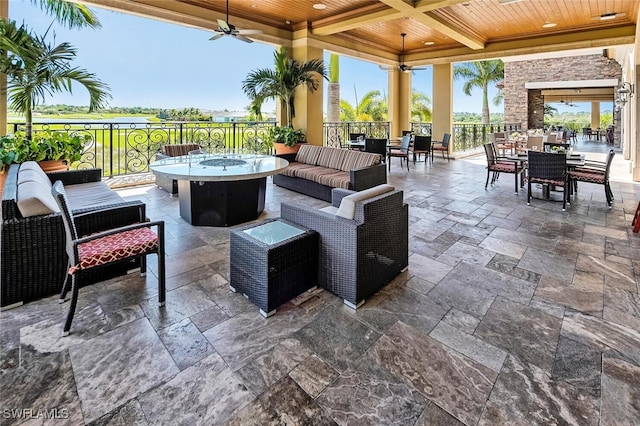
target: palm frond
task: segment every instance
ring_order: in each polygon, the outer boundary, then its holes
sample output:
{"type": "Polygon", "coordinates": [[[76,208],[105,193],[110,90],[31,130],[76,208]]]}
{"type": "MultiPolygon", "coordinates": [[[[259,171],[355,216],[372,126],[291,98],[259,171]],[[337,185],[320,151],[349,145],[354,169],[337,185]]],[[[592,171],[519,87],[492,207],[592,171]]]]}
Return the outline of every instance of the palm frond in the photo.
{"type": "Polygon", "coordinates": [[[63,0],[31,0],[31,3],[38,6],[47,13],[56,17],[59,22],[71,29],[87,27],[100,29],[101,25],[97,17],[86,5],[70,2],[63,0]]]}

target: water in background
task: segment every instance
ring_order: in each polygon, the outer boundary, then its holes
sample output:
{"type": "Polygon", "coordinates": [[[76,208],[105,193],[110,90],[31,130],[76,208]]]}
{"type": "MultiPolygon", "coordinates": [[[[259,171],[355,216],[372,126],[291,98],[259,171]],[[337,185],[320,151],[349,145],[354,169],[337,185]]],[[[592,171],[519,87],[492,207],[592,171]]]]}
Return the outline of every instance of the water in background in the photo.
{"type": "Polygon", "coordinates": [[[99,119],[100,118],[92,119],[69,119],[38,117],[34,119],[34,123],[100,123],[104,122],[113,123],[147,123],[149,122],[148,118],[142,117],[118,117],[99,119]]]}

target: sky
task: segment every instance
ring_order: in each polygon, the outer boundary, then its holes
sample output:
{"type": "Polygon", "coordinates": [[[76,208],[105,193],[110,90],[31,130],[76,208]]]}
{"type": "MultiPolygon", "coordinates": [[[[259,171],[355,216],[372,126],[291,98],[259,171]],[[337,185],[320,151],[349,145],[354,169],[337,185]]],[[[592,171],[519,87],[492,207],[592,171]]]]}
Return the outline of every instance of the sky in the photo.
{"type": "MultiPolygon", "coordinates": [[[[242,90],[242,81],[248,73],[258,68],[272,68],[274,46],[258,42],[246,43],[227,36],[210,42],[211,32],[115,12],[98,8],[93,8],[102,25],[99,29],[69,30],[54,22],[48,40],[55,43],[70,42],[79,52],[72,64],[93,73],[111,88],[109,106],[178,109],[190,107],[208,111],[217,110],[244,111],[250,102],[242,90]]],[[[341,98],[353,105],[368,91],[377,90],[385,96],[387,92],[387,73],[376,64],[342,56],[340,60],[340,82],[341,98]]],[[[27,0],[9,0],[9,17],[19,23],[23,22],[37,34],[43,34],[54,20],[27,0]]],[[[476,88],[469,97],[462,92],[462,81],[454,80],[453,108],[455,112],[481,113],[481,90],[476,88]]],[[[89,105],[88,92],[81,86],[74,86],[73,94],[61,93],[45,100],[47,104],[89,105]]],[[[426,70],[415,71],[412,79],[413,89],[432,98],[432,67],[428,66],[426,70]]],[[[490,112],[503,112],[503,106],[490,104],[490,112]]],[[[274,111],[274,102],[264,104],[263,112],[274,111]]],[[[489,88],[490,101],[498,90],[492,84],[489,88]]],[[[325,51],[325,61],[328,65],[329,53],[325,51]]]]}

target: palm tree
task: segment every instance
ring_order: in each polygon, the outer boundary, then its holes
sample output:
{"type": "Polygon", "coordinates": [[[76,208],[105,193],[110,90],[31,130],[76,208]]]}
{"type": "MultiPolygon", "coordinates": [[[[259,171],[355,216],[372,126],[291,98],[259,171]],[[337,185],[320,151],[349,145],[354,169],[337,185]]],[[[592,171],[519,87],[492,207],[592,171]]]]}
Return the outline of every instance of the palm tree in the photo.
{"type": "Polygon", "coordinates": [[[430,122],[432,119],[431,101],[429,97],[422,93],[413,90],[412,94],[411,109],[411,113],[412,119],[415,119],[420,122],[430,122]]]}
{"type": "Polygon", "coordinates": [[[44,100],[46,96],[65,91],[72,92],[72,82],[78,83],[86,88],[90,95],[89,112],[104,107],[107,100],[111,97],[108,92],[108,86],[100,81],[95,75],[83,69],[72,67],[70,63],[76,55],[76,49],[67,42],[54,46],[48,44],[45,39],[47,34],[43,36],[31,35],[24,25],[17,27],[15,21],[7,21],[3,19],[0,22],[0,72],[7,76],[8,84],[9,106],[13,109],[24,114],[26,125],[25,134],[26,138],[31,139],[32,131],[32,112],[34,107],[44,100]]]}
{"type": "Polygon", "coordinates": [[[249,73],[243,82],[243,89],[246,95],[252,100],[254,112],[259,113],[262,103],[269,99],[280,100],[282,109],[286,112],[287,126],[292,127],[292,119],[295,115],[294,102],[295,90],[300,86],[306,86],[312,93],[320,87],[315,74],[327,79],[326,70],[322,60],[314,59],[301,63],[290,57],[288,48],[282,47],[274,52],[274,61],[275,69],[258,69],[249,73]]]}
{"type": "Polygon", "coordinates": [[[385,99],[381,99],[380,91],[376,90],[373,90],[366,93],[363,97],[361,101],[357,103],[355,107],[345,100],[340,99],[341,121],[386,121],[388,114],[388,105],[385,99]]]}
{"type": "Polygon", "coordinates": [[[473,88],[477,87],[482,89],[483,97],[482,120],[482,124],[489,124],[490,120],[488,93],[488,87],[491,82],[496,82],[501,81],[504,77],[504,64],[502,60],[490,60],[486,61],[481,61],[462,64],[454,67],[454,79],[462,78],[467,80],[463,86],[463,91],[467,96],[471,96],[471,92],[473,88]]]}
{"type": "Polygon", "coordinates": [[[334,53],[330,53],[329,82],[327,89],[327,122],[335,122],[340,121],[340,94],[339,71],[339,55],[334,53]]]}
{"type": "Polygon", "coordinates": [[[42,10],[55,17],[60,24],[66,25],[69,29],[86,27],[97,28],[102,27],[95,14],[85,5],[71,2],[64,0],[30,0],[32,4],[39,5],[42,10]]]}

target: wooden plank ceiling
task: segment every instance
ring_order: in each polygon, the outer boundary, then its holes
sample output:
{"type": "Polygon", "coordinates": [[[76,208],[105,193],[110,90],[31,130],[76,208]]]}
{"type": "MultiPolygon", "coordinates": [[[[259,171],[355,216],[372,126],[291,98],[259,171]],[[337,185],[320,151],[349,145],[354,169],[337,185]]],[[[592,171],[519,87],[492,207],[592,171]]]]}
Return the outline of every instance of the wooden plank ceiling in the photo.
{"type": "MultiPolygon", "coordinates": [[[[407,63],[414,65],[460,60],[473,60],[578,48],[605,48],[617,45],[634,43],[640,0],[410,0],[229,0],[229,22],[242,29],[261,29],[263,34],[251,36],[255,40],[290,45],[294,37],[304,36],[312,39],[319,46],[329,50],[382,63],[391,63],[400,59],[402,42],[400,34],[405,32],[405,58],[407,63]]],[[[226,19],[226,0],[73,0],[92,5],[100,6],[213,30],[217,28],[216,19],[226,19]]]]}

